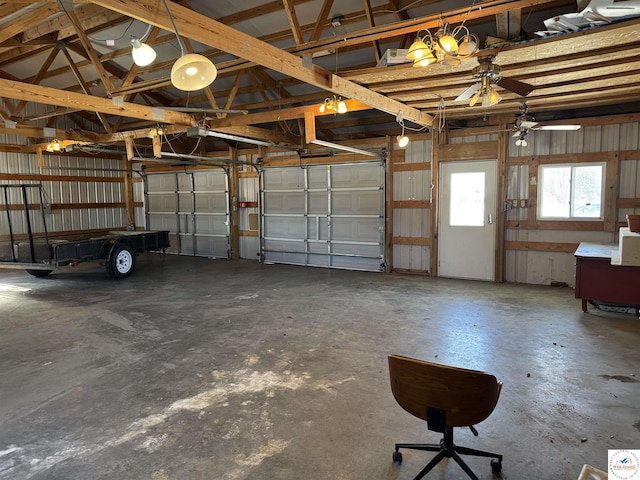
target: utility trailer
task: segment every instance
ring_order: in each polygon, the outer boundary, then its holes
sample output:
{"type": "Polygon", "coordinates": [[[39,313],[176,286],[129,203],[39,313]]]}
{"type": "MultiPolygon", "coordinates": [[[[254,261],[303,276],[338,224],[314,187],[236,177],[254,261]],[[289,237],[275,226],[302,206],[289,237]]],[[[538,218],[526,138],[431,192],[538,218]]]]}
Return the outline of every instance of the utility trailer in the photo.
{"type": "Polygon", "coordinates": [[[37,277],[47,276],[55,269],[65,266],[73,266],[86,261],[104,261],[108,274],[119,279],[126,278],[131,274],[135,266],[135,256],[142,253],[154,251],[163,251],[170,246],[169,231],[100,231],[71,235],[50,236],[47,231],[45,213],[47,209],[40,184],[26,184],[24,185],[0,185],[0,189],[6,215],[1,219],[0,244],[0,268],[23,269],[37,277]],[[10,199],[21,198],[22,205],[10,203],[10,199]],[[40,209],[41,215],[30,213],[40,209]]]}

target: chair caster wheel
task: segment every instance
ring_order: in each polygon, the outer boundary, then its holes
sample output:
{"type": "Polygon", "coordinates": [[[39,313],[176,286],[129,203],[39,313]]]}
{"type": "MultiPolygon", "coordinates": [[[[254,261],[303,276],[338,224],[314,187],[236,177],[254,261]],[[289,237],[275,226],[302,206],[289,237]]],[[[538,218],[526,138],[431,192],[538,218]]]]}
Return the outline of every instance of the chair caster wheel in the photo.
{"type": "Polygon", "coordinates": [[[502,469],[502,461],[499,459],[492,459],[490,463],[491,463],[491,467],[493,472],[500,472],[502,469]]]}
{"type": "Polygon", "coordinates": [[[398,462],[398,463],[402,462],[403,457],[402,456],[401,452],[397,451],[396,450],[393,454],[393,462],[398,462]]]}

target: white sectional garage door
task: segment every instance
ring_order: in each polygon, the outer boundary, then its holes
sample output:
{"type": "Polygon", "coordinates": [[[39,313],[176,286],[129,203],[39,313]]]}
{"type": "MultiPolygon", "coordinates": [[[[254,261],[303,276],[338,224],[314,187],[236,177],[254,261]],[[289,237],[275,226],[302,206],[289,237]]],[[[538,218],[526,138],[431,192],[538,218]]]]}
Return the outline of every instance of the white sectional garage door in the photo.
{"type": "Polygon", "coordinates": [[[372,271],[382,271],[384,267],[384,205],[385,193],[384,189],[385,173],[383,164],[377,162],[326,166],[267,168],[261,172],[261,249],[264,262],[372,271]]]}
{"type": "Polygon", "coordinates": [[[229,242],[229,213],[228,184],[226,171],[218,170],[177,173],[148,174],[146,178],[146,208],[148,228],[152,230],[170,230],[171,249],[167,250],[174,253],[221,258],[229,258],[230,247],[229,242]]]}

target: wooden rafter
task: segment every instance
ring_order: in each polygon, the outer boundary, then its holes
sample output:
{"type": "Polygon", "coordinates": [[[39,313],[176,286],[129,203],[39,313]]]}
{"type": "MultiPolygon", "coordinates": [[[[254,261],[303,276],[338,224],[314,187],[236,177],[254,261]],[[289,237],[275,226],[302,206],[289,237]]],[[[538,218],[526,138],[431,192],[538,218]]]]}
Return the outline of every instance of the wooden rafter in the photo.
{"type": "Polygon", "coordinates": [[[334,2],[334,0],[323,0],[323,4],[321,8],[316,21],[313,27],[313,30],[310,36],[310,40],[311,42],[319,40],[321,36],[326,24],[328,20],[328,16],[330,12],[334,2]]]}
{"type": "Polygon", "coordinates": [[[297,45],[304,43],[304,41],[296,13],[294,4],[293,0],[282,0],[283,5],[290,25],[294,40],[297,45]]]}

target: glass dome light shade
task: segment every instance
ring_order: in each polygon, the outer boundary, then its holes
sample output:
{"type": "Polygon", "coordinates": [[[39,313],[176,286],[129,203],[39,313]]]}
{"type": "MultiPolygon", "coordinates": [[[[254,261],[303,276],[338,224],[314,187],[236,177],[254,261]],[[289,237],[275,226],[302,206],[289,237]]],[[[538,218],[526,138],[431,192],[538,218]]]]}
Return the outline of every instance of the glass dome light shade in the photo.
{"type": "Polygon", "coordinates": [[[454,37],[449,35],[445,35],[441,37],[438,37],[437,41],[437,45],[444,51],[449,54],[453,54],[457,53],[458,49],[458,44],[454,37]]]}
{"type": "Polygon", "coordinates": [[[187,91],[195,91],[206,87],[214,81],[217,75],[217,69],[211,61],[202,55],[196,54],[186,54],[179,58],[174,64],[171,71],[171,81],[174,87],[180,90],[187,91]]]}
{"type": "Polygon", "coordinates": [[[458,55],[464,58],[468,57],[473,54],[478,50],[478,45],[476,39],[471,35],[465,35],[462,40],[458,48],[458,55]]]}
{"type": "Polygon", "coordinates": [[[420,59],[426,56],[430,53],[430,49],[423,40],[418,38],[414,41],[410,47],[406,58],[409,60],[415,60],[420,59]]]}

